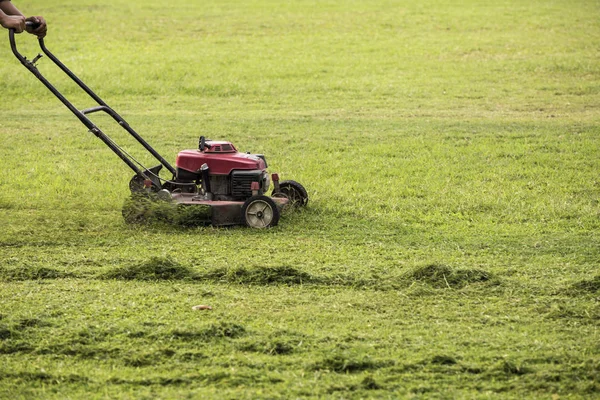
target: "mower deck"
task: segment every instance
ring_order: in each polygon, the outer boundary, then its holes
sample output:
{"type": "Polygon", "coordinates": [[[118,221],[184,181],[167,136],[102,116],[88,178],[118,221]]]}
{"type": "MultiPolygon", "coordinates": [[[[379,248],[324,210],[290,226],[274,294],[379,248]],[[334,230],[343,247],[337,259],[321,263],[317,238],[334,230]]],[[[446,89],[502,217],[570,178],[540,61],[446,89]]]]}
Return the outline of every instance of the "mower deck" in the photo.
{"type": "MultiPolygon", "coordinates": [[[[172,193],[172,199],[177,204],[196,206],[206,206],[210,207],[210,223],[214,226],[218,226],[241,225],[245,224],[242,212],[242,208],[245,202],[243,201],[223,201],[207,200],[196,194],[180,193],[172,193]]],[[[271,197],[280,212],[289,202],[289,199],[282,197],[271,197]]]]}

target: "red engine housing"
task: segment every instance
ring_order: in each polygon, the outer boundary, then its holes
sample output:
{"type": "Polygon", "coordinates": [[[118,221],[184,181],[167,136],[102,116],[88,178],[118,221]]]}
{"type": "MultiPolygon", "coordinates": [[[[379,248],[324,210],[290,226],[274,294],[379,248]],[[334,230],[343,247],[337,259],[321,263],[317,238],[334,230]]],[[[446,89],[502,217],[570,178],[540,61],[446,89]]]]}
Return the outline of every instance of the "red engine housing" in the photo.
{"type": "Polygon", "coordinates": [[[201,136],[200,145],[201,150],[184,150],[179,153],[176,162],[176,183],[201,183],[203,193],[209,193],[213,200],[234,201],[244,201],[256,193],[262,195],[268,191],[270,184],[269,176],[266,170],[267,164],[263,155],[242,153],[237,151],[231,142],[206,140],[201,136]],[[258,183],[258,191],[252,188],[258,183]],[[204,163],[208,168],[203,169],[204,163]]]}
{"type": "Polygon", "coordinates": [[[221,141],[209,141],[210,147],[203,150],[184,150],[179,153],[176,160],[176,167],[194,173],[198,172],[203,164],[207,164],[211,175],[228,175],[234,170],[262,170],[266,169],[266,163],[263,158],[256,155],[243,153],[238,152],[231,142],[221,141]]]}

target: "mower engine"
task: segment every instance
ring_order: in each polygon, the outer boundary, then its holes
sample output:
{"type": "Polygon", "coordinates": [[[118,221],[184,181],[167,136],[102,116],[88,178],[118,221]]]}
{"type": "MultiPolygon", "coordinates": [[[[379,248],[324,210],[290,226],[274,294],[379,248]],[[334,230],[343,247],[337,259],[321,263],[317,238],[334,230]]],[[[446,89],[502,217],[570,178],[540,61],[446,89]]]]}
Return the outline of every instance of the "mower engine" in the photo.
{"type": "Polygon", "coordinates": [[[206,140],[201,136],[199,150],[184,150],[179,153],[176,160],[176,182],[186,184],[194,183],[202,186],[202,191],[210,196],[210,200],[225,201],[241,201],[245,200],[253,195],[252,182],[258,182],[258,195],[263,195],[268,191],[270,184],[269,175],[266,170],[267,164],[264,155],[238,152],[232,143],[225,141],[218,141],[206,140]]]}

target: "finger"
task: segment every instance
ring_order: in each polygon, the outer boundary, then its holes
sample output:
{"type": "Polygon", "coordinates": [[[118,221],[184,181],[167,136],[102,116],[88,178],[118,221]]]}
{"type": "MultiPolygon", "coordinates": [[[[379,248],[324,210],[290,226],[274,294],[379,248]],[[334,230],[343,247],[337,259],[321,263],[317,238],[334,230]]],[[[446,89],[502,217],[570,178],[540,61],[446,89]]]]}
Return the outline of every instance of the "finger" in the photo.
{"type": "Polygon", "coordinates": [[[47,30],[47,26],[46,22],[44,18],[40,16],[35,16],[31,18],[35,18],[35,22],[39,25],[32,33],[36,34],[38,37],[43,38],[46,34],[47,30]]]}
{"type": "Polygon", "coordinates": [[[39,37],[42,38],[46,35],[47,30],[47,26],[45,22],[42,17],[40,22],[40,26],[36,29],[34,33],[39,37]]]}

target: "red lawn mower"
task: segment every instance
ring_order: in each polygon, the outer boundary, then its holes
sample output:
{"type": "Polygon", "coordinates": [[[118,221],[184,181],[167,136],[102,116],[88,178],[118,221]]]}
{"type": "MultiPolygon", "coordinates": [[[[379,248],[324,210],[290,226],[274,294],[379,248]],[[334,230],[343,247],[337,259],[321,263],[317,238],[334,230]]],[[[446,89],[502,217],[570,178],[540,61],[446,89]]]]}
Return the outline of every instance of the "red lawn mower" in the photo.
{"type": "Polygon", "coordinates": [[[183,208],[198,206],[208,207],[209,212],[205,214],[206,222],[216,226],[238,225],[243,224],[256,228],[265,228],[277,225],[283,207],[305,207],[308,202],[307,192],[301,184],[292,180],[280,181],[277,173],[269,175],[265,155],[238,152],[232,143],[225,141],[216,141],[200,136],[198,149],[184,150],[179,153],[174,168],[152,147],[117,113],[111,108],[47,49],[42,38],[38,39],[41,50],[49,58],[99,105],[90,108],[79,110],[56,89],[37,69],[36,63],[43,55],[39,54],[30,61],[17,51],[14,29],[9,29],[9,38],[12,51],[22,64],[31,72],[97,137],[113,151],[135,174],[129,184],[133,199],[142,200],[124,208],[123,214],[127,222],[138,222],[148,214],[146,205],[151,201],[164,202],[183,208]],[[87,116],[97,112],[104,112],[109,115],[161,163],[151,168],[145,167],[104,133],[87,116]],[[173,175],[171,180],[162,179],[159,174],[163,166],[173,175]],[[266,195],[270,188],[272,180],[273,188],[271,195],[266,195]]]}

